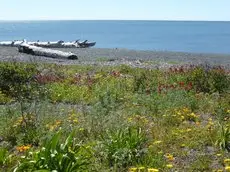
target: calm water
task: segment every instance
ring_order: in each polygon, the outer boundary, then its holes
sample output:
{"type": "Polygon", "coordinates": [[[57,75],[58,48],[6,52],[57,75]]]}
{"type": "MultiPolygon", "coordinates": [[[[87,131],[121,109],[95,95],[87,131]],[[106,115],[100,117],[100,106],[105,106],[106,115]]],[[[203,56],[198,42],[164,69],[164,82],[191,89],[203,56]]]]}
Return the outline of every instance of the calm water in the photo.
{"type": "Polygon", "coordinates": [[[0,22],[0,41],[6,40],[25,39],[33,41],[37,40],[52,41],[61,40],[70,41],[80,39],[86,39],[97,42],[96,48],[122,48],[142,50],[160,50],[190,52],[224,53],[226,54],[230,54],[230,22],[180,22],[158,21],[32,21],[28,22],[0,22]]]}

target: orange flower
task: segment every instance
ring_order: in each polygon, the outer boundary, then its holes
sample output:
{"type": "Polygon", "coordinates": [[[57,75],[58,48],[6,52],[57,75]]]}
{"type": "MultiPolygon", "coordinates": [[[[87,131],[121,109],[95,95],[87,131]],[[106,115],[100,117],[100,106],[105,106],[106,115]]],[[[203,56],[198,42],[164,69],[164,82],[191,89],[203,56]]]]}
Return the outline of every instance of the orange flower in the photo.
{"type": "Polygon", "coordinates": [[[16,147],[16,150],[20,152],[22,152],[26,151],[30,149],[32,145],[22,145],[24,146],[20,146],[16,147]]]}

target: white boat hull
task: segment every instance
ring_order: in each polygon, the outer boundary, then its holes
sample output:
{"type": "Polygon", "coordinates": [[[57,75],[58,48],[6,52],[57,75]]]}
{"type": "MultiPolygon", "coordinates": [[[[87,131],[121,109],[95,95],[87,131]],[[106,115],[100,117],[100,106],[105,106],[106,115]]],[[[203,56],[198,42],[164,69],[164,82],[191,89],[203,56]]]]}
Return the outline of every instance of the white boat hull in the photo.
{"type": "Polygon", "coordinates": [[[4,41],[0,42],[0,46],[13,47],[18,47],[24,43],[28,44],[29,45],[40,47],[47,48],[87,48],[95,46],[96,42],[89,42],[85,41],[81,42],[77,41],[71,42],[58,41],[52,42],[28,42],[24,40],[22,41],[4,41]]]}

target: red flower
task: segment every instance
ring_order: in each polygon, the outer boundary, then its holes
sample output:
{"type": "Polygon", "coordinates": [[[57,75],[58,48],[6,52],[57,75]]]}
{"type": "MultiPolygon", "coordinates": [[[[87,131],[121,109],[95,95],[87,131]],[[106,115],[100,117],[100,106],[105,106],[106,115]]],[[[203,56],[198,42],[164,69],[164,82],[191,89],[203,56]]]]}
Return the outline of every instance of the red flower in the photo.
{"type": "Polygon", "coordinates": [[[183,82],[179,82],[180,87],[184,87],[185,83],[183,82]]]}

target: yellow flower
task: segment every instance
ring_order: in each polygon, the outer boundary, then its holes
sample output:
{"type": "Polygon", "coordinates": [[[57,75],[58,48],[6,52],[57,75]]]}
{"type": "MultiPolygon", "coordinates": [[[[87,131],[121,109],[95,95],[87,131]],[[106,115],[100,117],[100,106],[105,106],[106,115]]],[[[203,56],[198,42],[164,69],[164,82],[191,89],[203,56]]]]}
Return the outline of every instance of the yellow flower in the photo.
{"type": "Polygon", "coordinates": [[[79,128],[79,131],[84,131],[84,128],[79,128]]]}
{"type": "Polygon", "coordinates": [[[221,156],[223,155],[221,154],[216,154],[216,156],[220,157],[221,156]]]}
{"type": "Polygon", "coordinates": [[[76,119],[73,120],[74,123],[78,123],[78,120],[76,119]]]}
{"type": "Polygon", "coordinates": [[[131,167],[133,168],[129,168],[129,172],[136,172],[137,170],[137,168],[135,167],[131,167]]]}
{"type": "Polygon", "coordinates": [[[193,130],[189,128],[185,131],[190,132],[193,130]]]}
{"type": "Polygon", "coordinates": [[[183,148],[187,146],[185,144],[181,144],[182,149],[183,148]]]}
{"type": "Polygon", "coordinates": [[[167,164],[166,167],[169,168],[173,168],[173,165],[171,164],[167,164]]]}
{"type": "Polygon", "coordinates": [[[208,121],[212,121],[212,118],[209,118],[208,121]]]}
{"type": "Polygon", "coordinates": [[[191,113],[190,116],[193,117],[197,117],[195,113],[191,113]]]}
{"type": "Polygon", "coordinates": [[[139,167],[138,170],[140,172],[140,171],[144,171],[145,167],[139,167]]]}
{"type": "Polygon", "coordinates": [[[225,168],[226,172],[230,172],[230,166],[226,166],[225,168]]]}
{"type": "Polygon", "coordinates": [[[169,154],[166,154],[165,156],[169,161],[173,161],[174,159],[173,155],[169,154]]]}
{"type": "Polygon", "coordinates": [[[52,131],[57,127],[54,125],[50,125],[49,128],[50,131],[52,131]]]}
{"type": "Polygon", "coordinates": [[[148,168],[148,172],[159,172],[159,170],[154,168],[148,168]]]}
{"type": "Polygon", "coordinates": [[[156,141],[152,144],[159,144],[163,142],[159,140],[157,141],[156,141]]]}
{"type": "Polygon", "coordinates": [[[226,111],[228,112],[226,113],[230,113],[230,109],[226,111]]]}
{"type": "Polygon", "coordinates": [[[185,118],[182,114],[181,119],[182,120],[186,119],[185,118]]]}
{"type": "Polygon", "coordinates": [[[129,117],[128,120],[128,122],[132,122],[133,118],[131,117],[129,117]]]}
{"type": "Polygon", "coordinates": [[[224,162],[226,164],[230,163],[230,159],[225,159],[224,162]]]}
{"type": "Polygon", "coordinates": [[[220,169],[218,170],[216,171],[218,172],[222,172],[224,171],[220,169]]]}
{"type": "Polygon", "coordinates": [[[177,115],[181,115],[181,112],[177,112],[177,115]]]}

